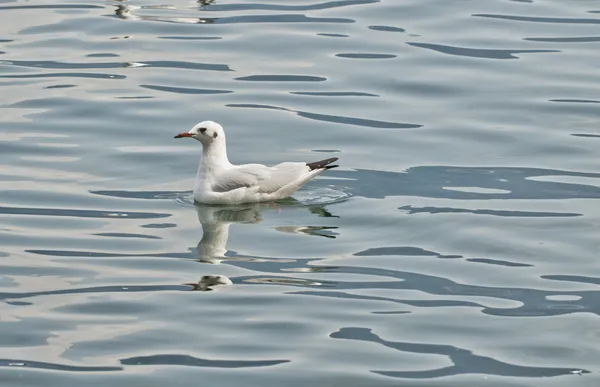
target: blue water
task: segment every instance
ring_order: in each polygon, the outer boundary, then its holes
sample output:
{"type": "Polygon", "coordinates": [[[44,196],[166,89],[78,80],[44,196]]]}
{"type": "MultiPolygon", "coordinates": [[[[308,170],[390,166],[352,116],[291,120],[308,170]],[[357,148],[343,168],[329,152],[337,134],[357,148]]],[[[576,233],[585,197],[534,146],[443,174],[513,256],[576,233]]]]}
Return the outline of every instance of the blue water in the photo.
{"type": "Polygon", "coordinates": [[[400,0],[280,1],[249,2],[172,0],[94,1],[0,0],[0,382],[2,386],[454,386],[599,386],[600,267],[599,263],[600,197],[600,3],[583,0],[404,1],[400,0]],[[337,156],[341,167],[322,174],[285,202],[233,207],[194,206],[191,193],[201,145],[172,137],[203,120],[215,120],[226,128],[231,162],[313,161],[337,156]]]}

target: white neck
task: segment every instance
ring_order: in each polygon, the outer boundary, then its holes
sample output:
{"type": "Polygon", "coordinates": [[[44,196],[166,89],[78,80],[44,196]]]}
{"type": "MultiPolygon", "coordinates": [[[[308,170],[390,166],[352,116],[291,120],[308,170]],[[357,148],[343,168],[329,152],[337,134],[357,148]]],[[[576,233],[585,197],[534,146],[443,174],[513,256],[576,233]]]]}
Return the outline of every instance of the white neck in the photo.
{"type": "Polygon", "coordinates": [[[224,139],[222,141],[216,142],[206,146],[203,145],[203,150],[197,172],[194,188],[194,194],[208,190],[213,183],[213,176],[214,176],[225,169],[232,167],[232,165],[229,161],[227,155],[225,142],[224,139]]]}
{"type": "Polygon", "coordinates": [[[228,159],[225,141],[223,140],[216,142],[209,145],[203,145],[203,151],[200,163],[199,172],[208,173],[215,172],[224,168],[227,168],[231,166],[231,164],[228,159]]]}

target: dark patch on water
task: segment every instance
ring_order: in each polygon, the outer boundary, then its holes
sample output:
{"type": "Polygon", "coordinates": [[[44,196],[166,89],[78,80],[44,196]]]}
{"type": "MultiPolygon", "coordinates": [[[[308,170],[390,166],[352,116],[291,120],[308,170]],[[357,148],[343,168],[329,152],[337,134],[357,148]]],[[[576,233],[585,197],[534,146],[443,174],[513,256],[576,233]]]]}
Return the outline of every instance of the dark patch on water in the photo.
{"type": "Polygon", "coordinates": [[[176,40],[192,41],[197,40],[218,40],[222,39],[222,37],[214,36],[160,36],[159,39],[176,40]]]}
{"type": "Polygon", "coordinates": [[[188,88],[168,86],[150,85],[140,85],[140,87],[153,90],[181,94],[224,94],[233,93],[233,91],[229,90],[202,89],[194,88],[188,88]]]}
{"type": "Polygon", "coordinates": [[[368,28],[375,31],[390,32],[405,32],[405,29],[397,27],[387,26],[371,25],[373,26],[369,26],[368,28]]]}
{"type": "Polygon", "coordinates": [[[314,76],[294,75],[254,75],[248,76],[235,78],[236,80],[241,81],[269,82],[322,82],[327,80],[327,78],[314,76]]]}
{"type": "Polygon", "coordinates": [[[254,11],[258,10],[279,11],[309,11],[322,10],[363,5],[377,3],[381,0],[338,0],[312,4],[300,5],[275,4],[257,3],[248,3],[250,4],[240,3],[222,4],[214,3],[204,9],[208,11],[216,12],[233,11],[254,11]]]}
{"type": "Polygon", "coordinates": [[[379,95],[369,93],[357,92],[290,92],[290,94],[303,95],[307,96],[330,97],[379,97],[379,95]]]}
{"type": "Polygon", "coordinates": [[[406,44],[416,47],[428,49],[445,54],[475,58],[496,59],[519,59],[515,54],[530,53],[552,53],[561,52],[558,50],[511,50],[489,49],[478,49],[435,44],[410,42],[406,44]]]}
{"type": "Polygon", "coordinates": [[[76,85],[68,84],[61,84],[59,85],[53,85],[45,87],[45,89],[52,89],[69,88],[76,87],[76,85]]]}
{"type": "Polygon", "coordinates": [[[0,367],[7,367],[27,369],[36,369],[71,372],[92,372],[121,371],[122,367],[104,366],[75,366],[55,363],[51,363],[17,359],[0,359],[0,367]]]}
{"type": "Polygon", "coordinates": [[[126,76],[117,74],[111,74],[89,73],[41,73],[39,74],[34,74],[12,75],[0,75],[0,78],[59,78],[78,78],[101,79],[106,79],[121,80],[126,78],[126,76]]]}
{"type": "Polygon", "coordinates": [[[468,258],[470,259],[466,259],[466,261],[471,262],[480,263],[510,267],[533,267],[533,265],[515,262],[512,262],[503,260],[484,258],[468,258]]]}
{"type": "Polygon", "coordinates": [[[141,212],[121,211],[80,210],[76,209],[46,208],[24,208],[0,206],[0,214],[19,215],[48,216],[69,217],[119,219],[142,219],[163,218],[170,217],[172,214],[160,213],[141,212]]]}
{"type": "Polygon", "coordinates": [[[406,206],[399,207],[399,209],[405,211],[409,214],[418,214],[422,213],[433,214],[438,214],[443,213],[448,214],[463,213],[467,214],[486,215],[506,217],[535,217],[533,218],[542,217],[575,217],[582,216],[582,214],[576,213],[544,212],[527,211],[507,210],[498,210],[482,209],[472,210],[459,208],[439,207],[415,207],[408,205],[406,206]]]}
{"type": "Polygon", "coordinates": [[[154,224],[149,224],[143,225],[140,227],[147,228],[155,228],[159,229],[164,228],[172,228],[177,226],[176,224],[172,223],[152,223],[154,224]]]}
{"type": "Polygon", "coordinates": [[[335,55],[336,57],[352,59],[390,59],[398,57],[396,56],[398,55],[388,54],[366,53],[340,53],[335,55]]]}
{"type": "Polygon", "coordinates": [[[162,239],[162,238],[155,236],[143,234],[125,233],[97,233],[93,234],[90,235],[92,235],[105,237],[116,238],[132,238],[151,239],[157,240],[162,239]]]}
{"type": "MultiPolygon", "coordinates": [[[[115,57],[119,57],[119,55],[118,54],[110,53],[94,53],[86,55],[86,57],[94,58],[98,58],[115,57]]],[[[35,62],[38,63],[40,62],[35,62]]]]}
{"type": "Polygon", "coordinates": [[[600,101],[595,100],[577,99],[551,99],[550,102],[570,103],[572,103],[595,104],[600,103],[600,101]]]}
{"type": "Polygon", "coordinates": [[[569,24],[600,24],[600,19],[578,18],[567,18],[545,17],[535,17],[517,16],[509,15],[487,14],[473,14],[472,17],[478,17],[494,19],[514,21],[541,23],[569,24]]]}
{"type": "Polygon", "coordinates": [[[0,11],[5,10],[23,10],[46,9],[57,9],[61,10],[74,9],[104,9],[104,7],[97,5],[75,4],[47,4],[45,5],[33,5],[11,6],[0,6],[0,11]]]}
{"type": "Polygon", "coordinates": [[[289,360],[212,360],[199,358],[187,355],[164,354],[159,355],[145,356],[139,356],[121,360],[121,364],[139,366],[150,365],[154,366],[159,365],[169,365],[188,366],[199,367],[222,368],[240,368],[263,367],[272,366],[289,362],[289,360]]]}
{"type": "Polygon", "coordinates": [[[321,36],[329,37],[340,38],[345,38],[350,36],[345,34],[329,33],[319,33],[316,35],[321,36]]]}
{"type": "MultiPolygon", "coordinates": [[[[99,69],[132,67],[132,62],[115,62],[77,63],[50,61],[7,61],[4,63],[16,66],[51,69],[99,69]]],[[[196,63],[192,62],[174,61],[143,61],[139,67],[171,68],[176,69],[202,70],[207,71],[232,71],[227,65],[221,64],[196,63]]],[[[109,55],[107,54],[99,54],[102,55],[109,55]]]]}
{"type": "Polygon", "coordinates": [[[300,116],[306,118],[320,121],[359,126],[375,128],[392,129],[409,129],[422,127],[419,125],[411,124],[388,122],[380,121],[358,118],[339,116],[320,114],[301,111],[296,111],[281,107],[265,105],[251,104],[228,104],[227,107],[244,108],[250,108],[265,109],[286,111],[295,113],[300,116]]]}
{"type": "Polygon", "coordinates": [[[558,37],[552,38],[548,37],[534,38],[524,38],[524,40],[531,41],[539,42],[558,43],[583,43],[600,42],[600,37],[590,36],[592,37],[558,37]]]}
{"type": "MultiPolygon", "coordinates": [[[[469,350],[449,345],[418,343],[413,340],[409,342],[388,341],[373,333],[371,329],[347,327],[331,334],[330,337],[337,339],[354,340],[379,344],[385,347],[408,353],[436,355],[445,356],[452,362],[452,366],[437,369],[422,371],[393,371],[371,370],[377,374],[396,378],[419,379],[428,379],[458,375],[473,374],[483,374],[510,377],[553,377],[572,374],[580,369],[573,368],[541,367],[522,366],[504,362],[489,357],[478,355],[469,350]]],[[[591,371],[581,370],[583,374],[591,371]]]]}

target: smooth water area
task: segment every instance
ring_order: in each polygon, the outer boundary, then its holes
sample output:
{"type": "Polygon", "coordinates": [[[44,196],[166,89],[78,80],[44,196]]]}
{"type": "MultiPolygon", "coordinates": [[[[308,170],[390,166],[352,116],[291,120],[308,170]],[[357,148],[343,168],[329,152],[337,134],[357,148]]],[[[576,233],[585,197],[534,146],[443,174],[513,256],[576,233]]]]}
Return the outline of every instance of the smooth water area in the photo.
{"type": "Polygon", "coordinates": [[[587,0],[338,0],[263,0],[259,2],[168,0],[101,1],[85,0],[0,0],[0,385],[5,386],[435,386],[600,386],[600,241],[600,3],[587,0]],[[201,148],[194,140],[172,138],[203,120],[214,120],[225,126],[232,163],[310,161],[339,156],[340,168],[325,172],[284,202],[227,207],[193,205],[191,191],[201,148]]]}

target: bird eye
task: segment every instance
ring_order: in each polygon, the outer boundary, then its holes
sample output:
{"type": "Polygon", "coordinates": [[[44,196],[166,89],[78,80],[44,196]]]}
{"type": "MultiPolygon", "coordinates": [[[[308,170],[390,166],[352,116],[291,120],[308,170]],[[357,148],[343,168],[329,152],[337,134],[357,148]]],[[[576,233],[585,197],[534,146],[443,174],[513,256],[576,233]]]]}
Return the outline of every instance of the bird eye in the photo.
{"type": "Polygon", "coordinates": [[[213,134],[213,138],[217,138],[218,134],[216,132],[213,134]]]}
{"type": "Polygon", "coordinates": [[[205,133],[207,129],[208,128],[200,128],[200,132],[203,133],[205,133]]]}

